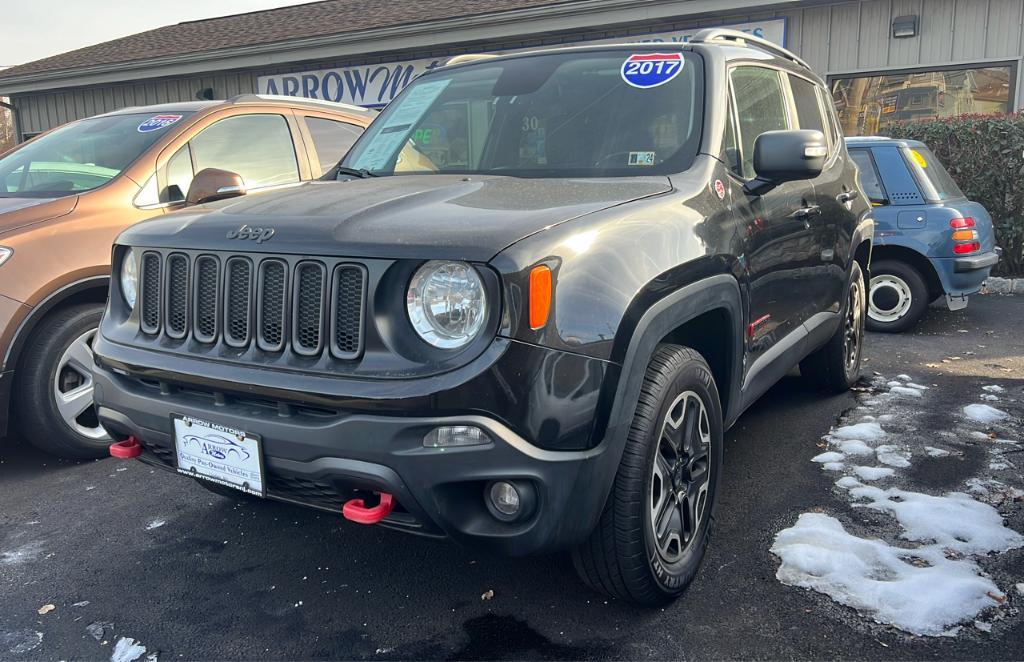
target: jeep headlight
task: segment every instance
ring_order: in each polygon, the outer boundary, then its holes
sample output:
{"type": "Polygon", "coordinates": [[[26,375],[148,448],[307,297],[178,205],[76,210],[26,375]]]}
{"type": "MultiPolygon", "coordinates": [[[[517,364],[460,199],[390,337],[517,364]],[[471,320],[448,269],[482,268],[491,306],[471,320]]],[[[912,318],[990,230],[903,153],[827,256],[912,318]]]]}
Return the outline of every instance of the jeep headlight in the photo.
{"type": "Polygon", "coordinates": [[[121,263],[120,274],[120,288],[125,301],[128,305],[130,309],[134,309],[137,300],[138,282],[138,268],[133,249],[128,249],[123,258],[121,263]]]}
{"type": "Polygon", "coordinates": [[[413,327],[422,339],[433,346],[444,349],[454,349],[466,346],[476,338],[483,326],[486,314],[486,296],[484,284],[476,270],[468,263],[451,261],[430,261],[423,265],[411,279],[407,294],[407,312],[413,327]]]}

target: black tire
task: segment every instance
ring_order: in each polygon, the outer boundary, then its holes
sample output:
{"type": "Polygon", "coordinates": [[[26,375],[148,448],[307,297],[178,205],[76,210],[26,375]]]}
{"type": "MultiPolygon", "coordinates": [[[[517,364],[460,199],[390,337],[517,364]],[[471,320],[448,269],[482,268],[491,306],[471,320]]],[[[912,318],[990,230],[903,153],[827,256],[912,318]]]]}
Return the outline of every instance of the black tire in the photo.
{"type": "Polygon", "coordinates": [[[860,377],[866,313],[865,285],[861,268],[858,263],[854,262],[842,315],[842,323],[826,344],[804,359],[800,365],[801,375],[825,390],[837,393],[844,392],[854,385],[860,377]]]}
{"type": "MultiPolygon", "coordinates": [[[[85,334],[96,331],[104,308],[99,304],[81,304],[57,310],[44,318],[32,332],[32,338],[20,360],[13,391],[13,402],[17,427],[25,439],[41,450],[67,459],[91,459],[109,456],[110,439],[106,437],[95,418],[95,410],[91,407],[78,416],[81,427],[76,430],[61,415],[54,390],[58,371],[66,351],[85,334]],[[100,437],[92,437],[77,431],[92,427],[100,437]]],[[[88,384],[90,378],[65,366],[62,370],[62,380],[79,380],[77,387],[74,381],[63,381],[69,390],[88,384]]],[[[91,362],[91,351],[87,360],[79,361],[77,365],[91,362]]]]}
{"type": "Polygon", "coordinates": [[[653,606],[665,604],[679,596],[694,578],[710,538],[722,457],[723,424],[721,406],[714,378],[704,358],[692,349],[676,345],[662,345],[657,349],[648,366],[620,465],[600,520],[588,540],[573,551],[573,563],[584,582],[597,591],[640,605],[653,606]],[[666,535],[667,545],[660,544],[653,521],[667,522],[677,517],[681,532],[689,521],[689,534],[679,534],[673,550],[672,535],[666,535]],[[703,463],[686,461],[670,440],[673,427],[678,434],[678,448],[691,447],[693,460],[703,451],[703,463]],[[668,465],[665,450],[676,452],[676,465],[668,465]],[[678,425],[670,425],[669,412],[680,412],[678,425]],[[656,517],[657,504],[665,504],[664,517],[656,517]],[[685,503],[677,497],[686,493],[685,503]],[[672,478],[660,481],[667,474],[672,478]]]}
{"type": "Polygon", "coordinates": [[[898,333],[908,330],[917,324],[924,315],[930,302],[933,298],[921,273],[909,263],[897,260],[881,260],[871,264],[871,281],[868,287],[868,313],[866,323],[867,329],[875,332],[898,333]]]}

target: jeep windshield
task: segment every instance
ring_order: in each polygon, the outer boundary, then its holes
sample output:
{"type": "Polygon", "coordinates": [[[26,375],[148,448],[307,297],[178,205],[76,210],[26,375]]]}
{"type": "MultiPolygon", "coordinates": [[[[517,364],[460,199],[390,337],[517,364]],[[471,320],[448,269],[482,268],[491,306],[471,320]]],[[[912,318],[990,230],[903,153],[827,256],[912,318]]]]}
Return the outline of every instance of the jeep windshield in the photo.
{"type": "Polygon", "coordinates": [[[105,184],[117,176],[169,130],[176,123],[191,113],[158,114],[150,112],[146,113],[103,116],[91,118],[65,125],[8,154],[0,160],[0,197],[20,197],[43,198],[64,196],[89,191],[105,184]]]}
{"type": "Polygon", "coordinates": [[[486,174],[525,177],[597,177],[666,174],[687,170],[698,151],[703,110],[703,80],[701,59],[691,52],[660,52],[643,47],[632,50],[579,51],[508,58],[430,73],[414,81],[372,124],[339,165],[368,175],[445,174],[486,174]]]}

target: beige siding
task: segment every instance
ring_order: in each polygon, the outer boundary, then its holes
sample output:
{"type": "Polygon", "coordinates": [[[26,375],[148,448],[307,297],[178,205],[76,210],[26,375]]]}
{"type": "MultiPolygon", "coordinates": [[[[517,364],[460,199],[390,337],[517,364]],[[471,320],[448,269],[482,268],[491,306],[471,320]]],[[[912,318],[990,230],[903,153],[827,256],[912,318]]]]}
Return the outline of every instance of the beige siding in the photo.
{"type": "MultiPolygon", "coordinates": [[[[821,75],[838,75],[879,70],[990,62],[1017,62],[1018,70],[1014,108],[1021,107],[1024,66],[1019,66],[1024,52],[1024,0],[850,0],[831,2],[808,1],[804,6],[788,6],[738,14],[720,14],[649,24],[641,22],[617,28],[612,25],[600,32],[540,34],[533,38],[477,46],[455,45],[407,55],[409,59],[479,50],[510,48],[575,41],[584,38],[608,37],[779,17],[787,18],[787,46],[807,60],[821,75]],[[919,36],[907,39],[891,39],[892,18],[903,15],[919,15],[919,36]]],[[[218,99],[238,94],[254,92],[256,76],[396,59],[392,54],[372,53],[372,48],[364,58],[277,66],[238,72],[87,88],[58,90],[51,93],[18,95],[11,100],[17,106],[21,133],[36,133],[75,119],[127,106],[192,100],[198,90],[212,86],[218,99]]],[[[686,2],[680,2],[680,12],[685,11],[686,2]]]]}

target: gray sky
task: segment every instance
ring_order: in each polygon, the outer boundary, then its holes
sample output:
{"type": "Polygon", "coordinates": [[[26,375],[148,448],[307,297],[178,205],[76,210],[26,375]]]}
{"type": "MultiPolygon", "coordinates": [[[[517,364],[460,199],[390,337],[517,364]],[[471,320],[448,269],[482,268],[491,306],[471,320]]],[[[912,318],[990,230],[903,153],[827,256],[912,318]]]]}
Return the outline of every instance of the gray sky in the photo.
{"type": "Polygon", "coordinates": [[[0,66],[11,66],[174,23],[303,3],[310,0],[158,0],[5,0],[0,11],[0,66]]]}

